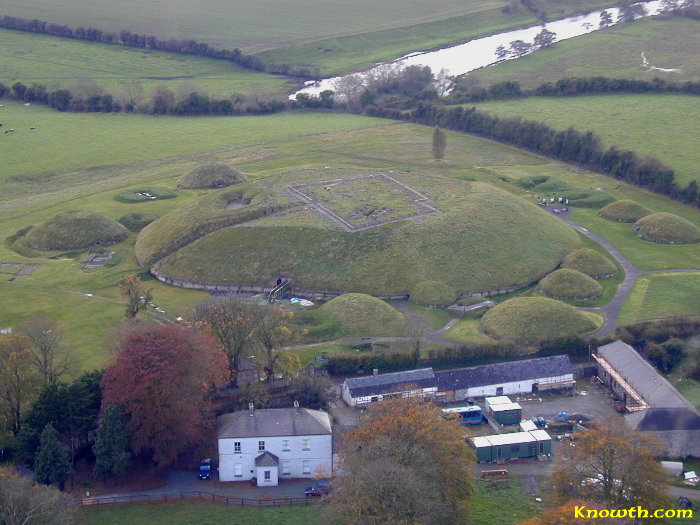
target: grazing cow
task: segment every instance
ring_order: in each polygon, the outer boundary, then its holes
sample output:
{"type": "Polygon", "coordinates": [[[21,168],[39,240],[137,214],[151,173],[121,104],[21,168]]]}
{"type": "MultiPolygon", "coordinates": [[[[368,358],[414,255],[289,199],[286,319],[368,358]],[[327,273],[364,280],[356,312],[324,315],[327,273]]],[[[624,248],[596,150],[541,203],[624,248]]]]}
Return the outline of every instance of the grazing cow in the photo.
{"type": "Polygon", "coordinates": [[[30,126],[29,131],[35,131],[36,129],[36,127],[31,127],[30,126]]]}
{"type": "Polygon", "coordinates": [[[0,109],[5,107],[4,104],[0,104],[0,109]]]}
{"type": "Polygon", "coordinates": [[[26,103],[25,102],[24,107],[28,107],[27,108],[31,106],[31,103],[26,103]]]}

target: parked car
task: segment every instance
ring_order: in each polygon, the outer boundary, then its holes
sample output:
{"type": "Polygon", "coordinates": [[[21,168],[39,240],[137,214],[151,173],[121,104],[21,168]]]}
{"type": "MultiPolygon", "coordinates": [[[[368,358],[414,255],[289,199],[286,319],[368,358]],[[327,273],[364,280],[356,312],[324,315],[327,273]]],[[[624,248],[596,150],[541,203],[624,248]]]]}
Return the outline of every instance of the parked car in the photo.
{"type": "Polygon", "coordinates": [[[304,492],[306,497],[319,496],[329,495],[332,490],[331,481],[329,480],[320,480],[315,482],[312,486],[306,488],[304,492]]]}
{"type": "Polygon", "coordinates": [[[207,480],[211,479],[212,473],[212,468],[211,459],[203,459],[200,464],[199,469],[199,480],[207,480]]]}

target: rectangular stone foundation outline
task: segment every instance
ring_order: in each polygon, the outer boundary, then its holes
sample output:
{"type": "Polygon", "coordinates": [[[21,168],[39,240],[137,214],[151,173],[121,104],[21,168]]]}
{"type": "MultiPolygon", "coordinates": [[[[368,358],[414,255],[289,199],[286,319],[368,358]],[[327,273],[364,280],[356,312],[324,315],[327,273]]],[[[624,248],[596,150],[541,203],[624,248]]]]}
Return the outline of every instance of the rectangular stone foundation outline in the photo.
{"type": "Polygon", "coordinates": [[[346,231],[350,232],[363,230],[394,222],[405,220],[410,218],[422,216],[431,213],[438,212],[439,210],[427,203],[428,197],[392,177],[383,173],[370,174],[351,177],[315,181],[301,182],[287,185],[288,189],[295,195],[315,209],[322,215],[328,218],[338,224],[346,231]],[[347,181],[366,179],[371,179],[374,178],[382,178],[387,182],[398,186],[409,193],[417,197],[411,201],[418,209],[423,208],[423,211],[379,221],[362,226],[354,226],[341,217],[330,208],[320,203],[315,199],[303,192],[300,188],[311,186],[323,185],[341,183],[347,181]]]}

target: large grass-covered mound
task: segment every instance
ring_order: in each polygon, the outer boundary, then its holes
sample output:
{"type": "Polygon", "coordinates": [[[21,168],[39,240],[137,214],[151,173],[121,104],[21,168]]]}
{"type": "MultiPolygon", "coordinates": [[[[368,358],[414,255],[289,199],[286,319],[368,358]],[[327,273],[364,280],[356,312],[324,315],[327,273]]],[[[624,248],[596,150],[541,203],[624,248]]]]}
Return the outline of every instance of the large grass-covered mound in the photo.
{"type": "MultiPolygon", "coordinates": [[[[136,244],[136,251],[140,261],[148,263],[163,258],[152,268],[159,274],[184,282],[199,283],[269,285],[283,271],[293,275],[295,288],[307,290],[380,294],[408,294],[416,284],[426,280],[440,281],[457,292],[500,291],[534,282],[557,267],[564,256],[581,245],[574,231],[533,204],[487,184],[474,182],[468,183],[420,174],[395,174],[391,176],[426,196],[437,211],[356,231],[344,231],[333,221],[300,202],[287,199],[272,186],[272,179],[265,181],[265,189],[259,188],[246,209],[226,210],[224,195],[243,187],[254,195],[254,183],[245,184],[166,215],[143,230],[136,244]],[[224,227],[193,242],[180,242],[195,237],[197,231],[210,231],[218,221],[235,227],[224,227]],[[244,221],[245,215],[252,207],[260,210],[260,219],[244,221]],[[266,206],[277,206],[283,212],[261,217],[266,206]]],[[[394,207],[398,197],[387,190],[386,198],[375,196],[371,210],[394,207]]],[[[325,205],[352,215],[349,204],[360,200],[344,194],[338,205],[328,201],[325,205]]],[[[328,193],[341,193],[336,183],[328,193]]]]}
{"type": "Polygon", "coordinates": [[[241,183],[246,182],[245,176],[238,171],[225,164],[217,163],[210,163],[198,167],[180,178],[178,183],[178,187],[189,189],[219,188],[241,183]]]}
{"type": "Polygon", "coordinates": [[[591,332],[597,328],[599,324],[593,315],[580,311],[569,305],[553,299],[538,297],[522,297],[508,300],[493,308],[483,316],[481,323],[482,330],[492,337],[499,339],[527,341],[532,341],[573,334],[583,334],[591,332]]]}
{"type": "Polygon", "coordinates": [[[608,204],[599,210],[598,214],[602,217],[611,220],[622,222],[635,222],[641,218],[652,213],[648,209],[634,201],[625,199],[608,204]]]}
{"type": "Polygon", "coordinates": [[[337,297],[323,305],[321,310],[335,318],[340,324],[344,333],[348,336],[393,336],[400,335],[404,319],[403,314],[385,302],[369,295],[354,293],[348,293],[337,297]]]}
{"type": "Polygon", "coordinates": [[[597,297],[602,293],[602,286],[592,278],[581,272],[573,269],[565,268],[553,272],[540,281],[539,288],[544,295],[555,298],[576,299],[591,299],[597,297]]]}
{"type": "Polygon", "coordinates": [[[700,242],[700,229],[692,223],[674,214],[668,213],[654,213],[637,220],[634,226],[634,231],[642,238],[649,241],[661,243],[676,244],[687,244],[700,242]]]}
{"type": "Polygon", "coordinates": [[[128,237],[128,231],[124,226],[116,221],[88,211],[80,210],[75,210],[59,214],[30,230],[25,239],[26,245],[32,248],[42,250],[61,250],[80,249],[98,245],[109,245],[119,243],[128,237]]]}
{"type": "Polygon", "coordinates": [[[562,263],[562,268],[567,268],[579,271],[591,277],[596,278],[611,277],[616,274],[616,267],[612,262],[597,251],[589,248],[580,248],[567,255],[562,263]]]}

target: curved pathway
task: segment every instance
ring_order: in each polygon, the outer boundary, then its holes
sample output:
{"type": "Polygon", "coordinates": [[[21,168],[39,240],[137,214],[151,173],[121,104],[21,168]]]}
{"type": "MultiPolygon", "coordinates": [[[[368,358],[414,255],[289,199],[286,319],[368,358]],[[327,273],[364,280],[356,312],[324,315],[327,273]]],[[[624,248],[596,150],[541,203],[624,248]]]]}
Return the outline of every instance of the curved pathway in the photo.
{"type": "Polygon", "coordinates": [[[603,326],[589,337],[600,337],[610,334],[616,327],[620,310],[632,287],[638,277],[644,274],[657,273],[700,272],[700,270],[692,269],[640,270],[624,257],[621,252],[606,240],[569,219],[568,212],[563,213],[560,211],[555,213],[551,207],[544,207],[545,210],[558,217],[575,230],[593,240],[606,249],[614,259],[618,262],[625,272],[625,279],[619,286],[612,300],[606,305],[600,307],[580,308],[589,311],[605,314],[605,321],[603,326]]]}

